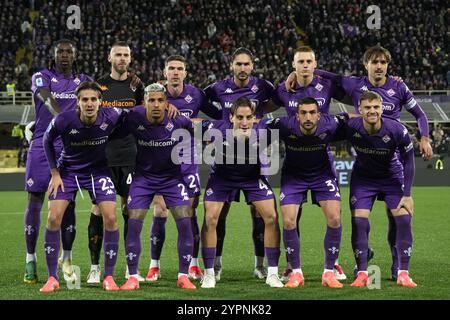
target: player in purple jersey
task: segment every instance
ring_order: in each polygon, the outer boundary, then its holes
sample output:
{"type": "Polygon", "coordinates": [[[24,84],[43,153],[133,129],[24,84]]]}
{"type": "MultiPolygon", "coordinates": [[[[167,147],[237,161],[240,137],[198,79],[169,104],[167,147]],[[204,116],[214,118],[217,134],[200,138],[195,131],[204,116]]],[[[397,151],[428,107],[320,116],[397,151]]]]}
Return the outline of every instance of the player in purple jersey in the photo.
{"type": "Polygon", "coordinates": [[[329,113],[331,99],[343,100],[345,92],[331,80],[322,78],[314,75],[317,64],[315,53],[309,46],[301,46],[295,51],[292,63],[296,76],[296,81],[293,86],[292,90],[287,90],[285,82],[281,82],[277,88],[274,99],[274,103],[278,106],[283,106],[289,116],[295,116],[297,113],[297,108],[298,100],[303,98],[310,97],[315,98],[319,106],[319,113],[329,113]]]}
{"type": "MultiPolygon", "coordinates": [[[[139,289],[139,282],[136,277],[138,263],[141,252],[141,243],[140,236],[144,220],[149,207],[156,193],[161,195],[174,218],[178,229],[178,245],[179,269],[177,287],[184,289],[197,289],[188,278],[189,265],[193,254],[192,212],[189,200],[189,196],[183,174],[182,165],[172,156],[173,150],[182,142],[173,137],[173,133],[179,129],[185,129],[192,132],[193,128],[191,120],[185,116],[179,115],[170,120],[167,113],[168,102],[165,92],[165,88],[161,84],[155,83],[145,88],[145,107],[135,107],[128,115],[124,124],[123,129],[132,133],[137,140],[137,153],[135,173],[130,189],[128,200],[129,216],[126,244],[126,255],[130,276],[126,283],[120,288],[124,290],[134,290],[139,289]]],[[[191,144],[190,135],[187,142],[191,144]]]]}
{"type": "Polygon", "coordinates": [[[76,90],[78,105],[77,110],[71,110],[60,113],[51,122],[43,138],[45,153],[52,175],[48,188],[49,198],[49,211],[46,228],[44,247],[49,277],[46,283],[39,291],[44,292],[53,292],[59,289],[57,270],[57,261],[60,248],[60,230],[62,217],[70,201],[74,201],[76,195],[79,189],[82,196],[82,188],[89,190],[91,200],[97,203],[104,219],[105,227],[104,245],[105,249],[105,273],[103,283],[103,288],[108,291],[115,291],[120,290],[113,278],[114,267],[117,259],[119,235],[118,225],[115,213],[116,205],[116,194],[114,186],[110,178],[105,152],[106,144],[109,136],[119,121],[121,110],[117,109],[100,109],[102,95],[100,86],[94,82],[83,82],[76,90]],[[54,143],[57,138],[62,138],[63,150],[58,160],[54,143]]]}
{"type": "Polygon", "coordinates": [[[409,263],[411,255],[413,241],[411,224],[413,211],[413,200],[411,196],[411,192],[415,168],[413,146],[407,130],[400,122],[387,117],[382,118],[382,97],[374,91],[366,91],[360,97],[358,103],[362,117],[350,119],[345,126],[345,135],[356,151],[356,158],[352,173],[350,184],[350,206],[352,214],[352,245],[358,269],[357,278],[351,285],[359,287],[369,285],[370,281],[367,271],[367,259],[368,237],[370,228],[369,217],[374,202],[376,198],[384,200],[392,215],[396,225],[396,246],[398,265],[397,284],[407,287],[417,287],[409,276],[409,263]]]}
{"type": "MultiPolygon", "coordinates": [[[[231,107],[238,98],[244,96],[251,100],[256,105],[256,118],[261,119],[266,109],[273,109],[271,99],[274,94],[274,88],[273,84],[266,80],[251,76],[253,69],[253,55],[250,50],[241,47],[235,50],[232,59],[231,69],[233,76],[224,80],[216,82],[205,88],[205,92],[210,102],[215,106],[222,110],[222,119],[228,120],[231,107]]],[[[266,278],[267,274],[264,265],[264,222],[253,206],[250,206],[253,224],[253,229],[252,236],[254,244],[255,260],[254,276],[261,279],[266,278]]],[[[226,217],[230,208],[230,202],[226,202],[221,213],[217,229],[217,247],[215,263],[216,275],[216,280],[220,280],[222,269],[222,253],[224,241],[226,225],[226,217]]],[[[229,200],[239,199],[239,192],[229,200]]]]}
{"type": "MultiPolygon", "coordinates": [[[[50,67],[32,75],[32,88],[36,111],[36,119],[33,135],[28,153],[25,178],[28,195],[28,204],[25,212],[24,223],[26,247],[27,248],[26,267],[24,278],[24,283],[34,283],[38,282],[36,262],[36,245],[39,233],[41,210],[51,176],[45,156],[42,140],[44,133],[53,117],[62,111],[75,109],[77,101],[74,91],[80,83],[91,80],[88,76],[78,73],[76,61],[76,48],[74,43],[69,40],[63,39],[55,43],[53,47],[54,61],[50,67]]],[[[61,229],[61,234],[63,249],[61,262],[65,280],[72,282],[77,281],[72,265],[72,245],[75,238],[75,202],[71,201],[63,218],[61,229]]],[[[55,145],[58,155],[61,151],[61,142],[57,140],[55,145]]]]}
{"type": "Polygon", "coordinates": [[[319,113],[319,105],[316,99],[311,96],[298,100],[298,110],[295,117],[287,117],[267,120],[267,128],[280,130],[280,137],[286,145],[286,157],[282,169],[280,201],[284,225],[283,236],[286,253],[290,265],[293,269],[285,286],[289,288],[293,288],[304,285],[304,279],[301,267],[301,262],[300,238],[297,232],[297,216],[299,208],[307,199],[307,191],[311,190],[313,202],[319,205],[322,209],[326,218],[327,226],[324,242],[325,260],[322,278],[322,285],[340,289],[344,286],[337,280],[334,270],[335,262],[339,255],[342,231],[341,218],[341,198],[334,168],[334,160],[328,144],[335,139],[335,134],[342,126],[336,117],[319,113]]]}
{"type": "MultiPolygon", "coordinates": [[[[176,55],[167,57],[165,64],[164,75],[167,81],[166,88],[166,94],[169,103],[175,106],[181,114],[189,118],[196,118],[200,110],[212,118],[217,119],[221,117],[221,112],[217,109],[208,105],[208,102],[203,91],[191,85],[184,83],[187,73],[187,61],[183,56],[176,55]]],[[[183,174],[188,188],[188,192],[193,213],[192,220],[192,227],[194,239],[194,246],[193,257],[190,262],[189,275],[192,279],[200,280],[203,274],[198,264],[198,256],[200,239],[197,218],[197,210],[201,188],[199,178],[198,165],[194,163],[194,158],[195,152],[194,147],[195,143],[193,140],[191,154],[191,164],[186,164],[182,166],[183,174]]],[[[157,281],[160,277],[160,258],[165,238],[165,226],[168,214],[167,209],[162,196],[156,195],[154,199],[154,213],[150,236],[151,242],[151,261],[146,281],[157,281]]]]}
{"type": "Polygon", "coordinates": [[[202,256],[204,261],[205,271],[202,283],[202,288],[214,288],[216,284],[214,261],[216,256],[217,236],[216,229],[220,214],[225,203],[233,198],[236,190],[243,191],[248,204],[252,203],[264,219],[265,228],[264,237],[264,247],[268,262],[268,274],[265,282],[272,287],[284,287],[278,276],[278,262],[280,254],[280,233],[274,196],[266,177],[262,174],[260,156],[260,132],[258,127],[254,128],[256,117],[256,106],[246,97],[240,97],[233,104],[230,111],[229,120],[213,121],[206,132],[216,130],[210,134],[214,137],[213,141],[215,148],[215,161],[206,187],[204,203],[205,207],[205,217],[202,228],[202,256]],[[231,154],[228,146],[232,146],[231,154]],[[239,145],[243,146],[240,153],[239,145]],[[222,138],[217,142],[217,136],[222,138]]]}
{"type": "MultiPolygon", "coordinates": [[[[278,106],[283,106],[289,116],[296,116],[298,103],[299,99],[309,97],[313,97],[317,102],[319,106],[319,112],[322,114],[328,114],[329,112],[331,99],[343,100],[345,94],[342,89],[331,80],[322,78],[314,75],[314,72],[317,66],[317,62],[315,52],[309,46],[301,46],[295,51],[292,63],[296,80],[291,91],[286,88],[286,83],[282,82],[277,88],[274,99],[274,103],[278,106]]],[[[338,280],[346,280],[346,275],[336,259],[336,264],[334,270],[336,276],[338,280]]],[[[282,274],[282,280],[288,280],[292,269],[288,261],[287,267],[282,274]]],[[[302,208],[300,205],[297,217],[297,226],[300,220],[302,212],[302,208]]],[[[297,234],[300,235],[297,227],[297,234]]]]}
{"type": "MultiPolygon", "coordinates": [[[[430,160],[433,154],[431,146],[429,142],[429,133],[428,120],[425,113],[417,102],[405,83],[396,80],[392,77],[387,75],[387,71],[391,58],[390,52],[384,48],[379,46],[375,46],[367,49],[363,57],[363,62],[367,72],[367,76],[362,77],[342,76],[321,70],[316,70],[316,74],[334,81],[344,89],[347,95],[351,97],[355,107],[355,112],[359,111],[358,104],[358,100],[362,93],[369,90],[376,92],[383,98],[383,115],[391,117],[400,121],[400,114],[403,107],[416,118],[421,136],[420,145],[420,150],[425,160],[430,160]]],[[[395,221],[387,207],[387,213],[389,221],[388,242],[390,246],[392,255],[392,278],[396,280],[398,265],[397,265],[396,234],[396,228],[395,221]]]]}

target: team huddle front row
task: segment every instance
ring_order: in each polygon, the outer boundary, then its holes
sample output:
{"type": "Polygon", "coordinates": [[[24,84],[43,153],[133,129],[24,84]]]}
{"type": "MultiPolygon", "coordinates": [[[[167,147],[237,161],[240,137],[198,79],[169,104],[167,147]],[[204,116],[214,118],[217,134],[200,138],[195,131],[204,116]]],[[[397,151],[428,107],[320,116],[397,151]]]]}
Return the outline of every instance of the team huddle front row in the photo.
{"type": "Polygon", "coordinates": [[[194,136],[195,124],[199,123],[203,133],[214,131],[225,138],[225,143],[214,143],[214,134],[210,135],[216,159],[206,186],[204,198],[205,216],[201,232],[201,250],[205,268],[201,288],[215,288],[217,280],[214,273],[217,239],[216,227],[224,204],[234,199],[237,191],[243,190],[247,204],[253,204],[265,222],[264,247],[268,265],[266,283],[271,287],[285,287],[292,288],[305,285],[300,260],[300,240],[296,230],[296,218],[299,208],[306,200],[307,191],[311,190],[314,202],[320,205],[328,222],[324,241],[325,259],[322,285],[334,288],[344,287],[336,278],[333,269],[340,250],[342,230],[341,221],[341,198],[329,146],[330,142],[345,139],[351,143],[357,154],[350,184],[350,204],[352,215],[352,243],[358,271],[352,286],[361,287],[370,283],[367,271],[369,222],[368,217],[377,196],[385,201],[396,222],[396,247],[399,266],[397,284],[407,287],[416,287],[408,273],[412,247],[411,221],[413,210],[411,191],[414,174],[413,146],[406,128],[398,121],[382,116],[382,97],[375,92],[366,91],[359,98],[359,115],[353,114],[329,115],[320,113],[316,99],[308,97],[299,100],[295,115],[283,118],[256,120],[256,105],[246,97],[239,97],[231,106],[229,119],[211,121],[177,115],[170,118],[165,86],[153,83],[145,88],[144,105],[127,110],[114,108],[101,108],[102,90],[96,82],[82,82],[76,90],[77,110],[61,112],[51,122],[43,138],[43,142],[52,177],[48,188],[49,198],[49,211],[44,245],[49,277],[41,292],[52,292],[60,289],[57,275],[61,221],[70,202],[74,200],[78,190],[87,189],[93,202],[99,207],[105,225],[104,244],[105,265],[103,287],[107,291],[139,289],[138,264],[141,251],[141,233],[143,221],[155,195],[161,195],[175,220],[178,232],[178,248],[179,266],[177,286],[184,289],[197,289],[187,275],[194,248],[194,240],[191,219],[194,214],[191,203],[200,189],[197,172],[188,172],[192,164],[173,161],[173,151],[186,141],[175,137],[174,132],[182,128],[194,136]],[[135,137],[137,149],[136,164],[127,202],[129,215],[125,248],[130,278],[119,288],[113,277],[118,251],[119,233],[115,211],[116,192],[110,176],[105,151],[107,140],[119,139],[129,134],[135,137]],[[283,237],[287,258],[292,271],[285,285],[279,278],[278,265],[280,254],[280,230],[274,194],[264,174],[262,159],[258,156],[267,138],[266,133],[277,135],[286,144],[286,157],[282,167],[280,200],[283,222],[283,237]],[[56,139],[62,139],[63,150],[59,159],[55,144],[56,139]],[[236,149],[243,144],[243,153],[236,149]]]}

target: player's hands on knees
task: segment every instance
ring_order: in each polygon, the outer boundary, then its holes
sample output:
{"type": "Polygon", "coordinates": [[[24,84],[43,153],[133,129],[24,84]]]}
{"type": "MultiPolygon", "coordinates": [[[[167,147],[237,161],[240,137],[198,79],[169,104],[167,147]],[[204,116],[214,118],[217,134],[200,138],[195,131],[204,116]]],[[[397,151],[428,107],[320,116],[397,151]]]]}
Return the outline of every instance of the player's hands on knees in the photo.
{"type": "Polygon", "coordinates": [[[168,106],[168,110],[167,108],[168,114],[169,119],[173,119],[174,118],[179,114],[180,114],[179,110],[173,105],[169,103],[168,106]]]}
{"type": "Polygon", "coordinates": [[[433,151],[428,137],[422,137],[420,141],[420,146],[419,144],[421,154],[422,154],[423,159],[427,160],[431,160],[433,156],[433,151]]]}
{"type": "Polygon", "coordinates": [[[285,89],[289,92],[293,92],[295,87],[295,84],[297,80],[297,77],[295,72],[291,72],[285,82],[285,89]]]}
{"type": "Polygon", "coordinates": [[[63,193],[64,191],[64,185],[59,173],[59,171],[55,169],[52,170],[52,175],[47,192],[54,197],[56,197],[59,187],[63,193]]]}
{"type": "Polygon", "coordinates": [[[397,210],[399,210],[402,208],[404,208],[411,216],[413,215],[414,207],[414,202],[412,197],[410,196],[403,196],[400,201],[398,205],[397,210]]]}

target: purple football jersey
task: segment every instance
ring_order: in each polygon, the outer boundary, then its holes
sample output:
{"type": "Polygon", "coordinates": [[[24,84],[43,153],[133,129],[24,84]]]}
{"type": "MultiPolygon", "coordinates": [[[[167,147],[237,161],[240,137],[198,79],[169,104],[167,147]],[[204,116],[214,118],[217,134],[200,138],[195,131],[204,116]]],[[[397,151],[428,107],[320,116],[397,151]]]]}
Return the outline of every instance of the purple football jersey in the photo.
{"type": "Polygon", "coordinates": [[[214,133],[210,132],[212,136],[212,142],[215,146],[215,162],[212,167],[212,173],[230,180],[237,181],[246,181],[261,176],[261,169],[262,167],[261,160],[264,150],[260,149],[267,147],[270,143],[270,130],[261,131],[266,127],[261,123],[254,126],[252,136],[243,143],[238,143],[235,137],[232,136],[233,124],[228,120],[208,121],[204,120],[202,124],[205,131],[212,130],[216,130],[222,139],[220,142],[217,141],[214,133]],[[261,145],[261,139],[265,139],[267,146],[261,145]],[[260,137],[264,132],[269,134],[264,138],[260,137]]]}
{"type": "Polygon", "coordinates": [[[413,146],[410,137],[406,128],[399,122],[389,118],[383,118],[381,129],[375,134],[369,135],[364,127],[362,117],[356,117],[348,120],[345,128],[347,140],[349,140],[356,152],[356,158],[352,174],[367,178],[378,179],[401,178],[405,178],[405,194],[410,193],[414,171],[414,165],[413,146]],[[409,176],[404,176],[405,172],[409,176]],[[400,154],[401,159],[397,156],[400,154]],[[399,152],[395,152],[398,148],[399,152]]]}
{"type": "Polygon", "coordinates": [[[289,117],[295,115],[297,111],[298,100],[307,97],[311,97],[315,99],[319,106],[319,111],[322,113],[329,113],[331,98],[334,98],[340,100],[345,96],[345,92],[334,82],[328,79],[320,78],[315,75],[311,83],[304,87],[300,86],[297,81],[293,92],[288,92],[285,88],[285,83],[283,80],[277,88],[273,103],[284,107],[289,117]]]}
{"type": "MultiPolygon", "coordinates": [[[[200,110],[209,116],[215,118],[221,118],[221,113],[214,107],[210,107],[204,91],[189,84],[184,84],[183,90],[179,96],[175,97],[170,94],[169,90],[166,91],[167,100],[178,109],[180,113],[188,118],[196,118],[200,110]]],[[[198,171],[198,167],[195,155],[196,155],[194,138],[192,138],[191,159],[191,164],[182,164],[182,171],[184,175],[195,175],[198,171]]]]}
{"type": "Polygon", "coordinates": [[[68,171],[86,173],[101,170],[107,167],[107,161],[105,152],[106,144],[109,136],[115,128],[116,125],[121,119],[122,110],[115,108],[100,108],[96,121],[93,125],[87,126],[81,122],[78,111],[74,110],[66,111],[59,114],[52,120],[45,134],[43,139],[46,156],[49,163],[50,169],[57,168],[63,168],[68,171]],[[57,165],[56,160],[54,142],[57,137],[62,137],[63,149],[57,165]]]}
{"type": "Polygon", "coordinates": [[[76,108],[77,102],[75,91],[80,83],[88,81],[92,81],[92,79],[86,75],[80,73],[76,79],[72,73],[69,79],[67,79],[64,74],[60,74],[54,69],[45,69],[32,75],[32,86],[33,98],[35,103],[36,113],[36,122],[32,140],[41,140],[53,116],[50,112],[45,104],[38,97],[39,90],[44,89],[48,89],[60,107],[62,111],[72,110],[76,108]]]}
{"type": "Polygon", "coordinates": [[[248,85],[243,87],[239,87],[235,84],[234,77],[231,77],[214,83],[205,88],[205,93],[211,103],[218,108],[222,110],[222,119],[229,120],[230,111],[232,104],[240,97],[245,96],[256,104],[256,117],[259,119],[263,118],[263,105],[267,102],[274,96],[275,90],[273,84],[266,80],[251,76],[250,75],[248,85]]]}
{"type": "Polygon", "coordinates": [[[199,111],[201,111],[208,115],[212,117],[211,110],[208,106],[208,100],[204,92],[200,89],[192,85],[188,84],[184,84],[184,88],[180,95],[176,97],[172,96],[167,89],[166,94],[169,102],[173,105],[179,110],[181,114],[189,118],[197,118],[199,111]]]}
{"type": "Polygon", "coordinates": [[[134,135],[137,144],[136,173],[141,175],[154,177],[156,180],[158,177],[177,176],[182,175],[181,164],[172,161],[172,150],[179,144],[183,144],[184,147],[190,148],[191,144],[191,137],[186,141],[172,137],[173,132],[178,129],[187,129],[191,135],[193,132],[193,125],[190,119],[181,114],[170,120],[166,112],[163,123],[156,125],[151,124],[147,118],[145,106],[137,106],[126,115],[121,131],[127,131],[134,135]]]}
{"type": "Polygon", "coordinates": [[[400,120],[401,111],[403,107],[409,112],[414,115],[418,122],[420,132],[422,136],[429,136],[428,119],[422,109],[405,83],[396,80],[389,75],[384,85],[380,87],[376,87],[371,84],[367,76],[360,77],[352,76],[342,76],[321,70],[316,70],[316,74],[332,80],[339,86],[341,86],[348,96],[352,98],[356,113],[359,113],[358,106],[358,100],[361,94],[365,91],[373,91],[379,94],[382,98],[383,115],[398,120],[400,120]]]}
{"type": "Polygon", "coordinates": [[[298,175],[307,177],[322,176],[335,176],[335,173],[333,164],[334,160],[328,144],[336,139],[336,133],[341,127],[341,123],[337,117],[326,114],[322,114],[318,123],[316,132],[312,135],[304,135],[300,129],[300,124],[295,116],[272,119],[265,121],[266,126],[271,129],[279,129],[280,139],[282,139],[286,147],[286,156],[284,161],[282,170],[283,174],[298,175]]]}

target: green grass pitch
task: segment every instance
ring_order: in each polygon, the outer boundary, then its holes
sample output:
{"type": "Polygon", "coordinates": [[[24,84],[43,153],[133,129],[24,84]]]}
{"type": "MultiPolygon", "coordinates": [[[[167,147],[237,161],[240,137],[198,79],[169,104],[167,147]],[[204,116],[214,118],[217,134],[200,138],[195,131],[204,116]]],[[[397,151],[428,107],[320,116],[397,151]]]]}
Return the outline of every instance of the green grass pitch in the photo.
{"type": "MultiPolygon", "coordinates": [[[[40,235],[37,248],[38,260],[39,284],[27,285],[22,282],[25,260],[25,246],[23,232],[23,213],[26,203],[26,192],[0,192],[0,299],[153,299],[185,299],[189,300],[206,299],[256,300],[263,299],[403,299],[450,299],[450,285],[447,277],[450,264],[450,225],[449,221],[450,187],[416,187],[413,191],[415,203],[415,213],[413,222],[414,240],[414,249],[411,265],[411,275],[419,286],[414,289],[401,288],[388,279],[390,274],[390,255],[386,239],[387,223],[383,202],[376,202],[371,218],[371,231],[370,244],[375,251],[375,258],[370,263],[381,267],[381,289],[354,288],[350,287],[354,262],[351,250],[350,236],[351,228],[348,206],[348,188],[342,188],[343,204],[343,235],[340,260],[349,279],[344,281],[345,287],[339,291],[322,287],[320,280],[323,264],[323,241],[325,221],[320,209],[310,204],[305,204],[301,225],[302,268],[305,276],[305,287],[294,289],[271,289],[261,280],[253,279],[252,274],[254,261],[251,234],[251,220],[249,211],[244,203],[233,203],[227,222],[227,232],[223,256],[223,274],[215,289],[199,289],[193,292],[179,289],[175,287],[178,264],[176,250],[176,230],[174,220],[170,218],[167,224],[166,240],[161,258],[162,278],[158,283],[142,283],[140,291],[107,293],[98,287],[88,287],[85,283],[90,264],[87,240],[87,226],[89,219],[90,200],[77,198],[77,235],[73,250],[74,263],[81,268],[81,290],[69,290],[62,281],[60,291],[54,294],[41,294],[38,290],[46,280],[46,269],[43,247],[44,228],[47,214],[45,204],[43,212],[40,235]]],[[[149,264],[149,231],[152,217],[148,214],[143,230],[143,253],[140,260],[140,272],[145,275],[149,264]]],[[[124,283],[125,262],[122,229],[122,217],[118,214],[121,236],[118,262],[115,271],[115,278],[119,285],[124,283]]],[[[284,269],[286,260],[283,253],[280,259],[280,272],[284,269]]],[[[203,205],[199,207],[199,223],[203,218],[203,205]]]]}

